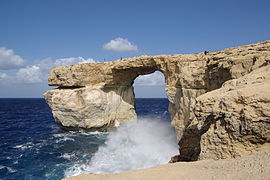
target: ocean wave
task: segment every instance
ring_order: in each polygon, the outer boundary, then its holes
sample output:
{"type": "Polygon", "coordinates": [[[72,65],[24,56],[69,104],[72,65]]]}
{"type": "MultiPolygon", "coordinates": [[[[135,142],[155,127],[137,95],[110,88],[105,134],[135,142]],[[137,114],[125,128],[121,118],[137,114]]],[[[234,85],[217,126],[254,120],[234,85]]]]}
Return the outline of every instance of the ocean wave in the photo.
{"type": "Polygon", "coordinates": [[[27,142],[27,143],[14,146],[13,148],[23,150],[33,149],[38,150],[42,147],[46,145],[48,143],[47,140],[42,140],[41,142],[35,143],[31,142],[27,142]]]}
{"type": "Polygon", "coordinates": [[[66,137],[70,137],[77,136],[71,132],[67,132],[69,133],[65,133],[53,134],[53,137],[57,138],[66,137]]]}
{"type": "Polygon", "coordinates": [[[74,153],[65,153],[60,156],[65,159],[70,160],[77,155],[74,153]]]}
{"type": "Polygon", "coordinates": [[[35,145],[31,142],[27,142],[27,143],[19,145],[14,146],[14,148],[22,150],[30,149],[35,145]]]}
{"type": "Polygon", "coordinates": [[[108,132],[101,132],[97,131],[91,132],[80,131],[74,132],[76,131],[70,131],[70,132],[55,134],[53,134],[53,137],[58,139],[55,141],[58,143],[62,141],[67,141],[69,140],[74,141],[75,136],[76,137],[85,136],[91,136],[95,135],[100,136],[107,135],[110,133],[108,132]]]}
{"type": "Polygon", "coordinates": [[[82,174],[80,173],[112,173],[135,169],[138,169],[152,167],[156,165],[167,163],[173,155],[178,154],[178,146],[177,146],[175,134],[169,122],[163,122],[155,119],[153,120],[145,119],[135,122],[127,123],[119,127],[117,131],[108,135],[108,138],[104,146],[101,146],[91,159],[79,161],[75,163],[64,172],[66,177],[82,174]]]}
{"type": "Polygon", "coordinates": [[[18,160],[16,160],[12,163],[14,164],[18,164],[18,160]]]}
{"type": "Polygon", "coordinates": [[[64,137],[55,141],[57,143],[65,141],[75,141],[75,139],[68,137],[64,136],[64,137]]]}
{"type": "Polygon", "coordinates": [[[7,166],[0,165],[0,169],[6,169],[11,173],[17,172],[17,170],[7,166]]]}
{"type": "Polygon", "coordinates": [[[111,132],[102,132],[98,131],[95,131],[91,132],[81,132],[82,135],[106,135],[110,133],[111,132]]]}

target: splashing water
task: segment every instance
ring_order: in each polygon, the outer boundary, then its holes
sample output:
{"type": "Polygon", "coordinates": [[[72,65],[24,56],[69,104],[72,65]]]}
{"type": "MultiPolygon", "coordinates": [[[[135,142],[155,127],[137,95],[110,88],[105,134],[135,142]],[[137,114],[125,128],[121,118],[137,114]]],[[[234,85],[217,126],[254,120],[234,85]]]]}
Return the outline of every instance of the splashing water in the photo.
{"type": "Polygon", "coordinates": [[[91,159],[83,162],[79,161],[64,172],[66,177],[82,174],[80,173],[112,173],[136,169],[146,168],[161,164],[167,163],[173,155],[178,154],[178,149],[175,134],[169,122],[164,122],[160,120],[152,119],[142,119],[135,122],[127,123],[119,127],[117,131],[109,135],[105,145],[101,146],[91,159]]]}
{"type": "Polygon", "coordinates": [[[11,180],[29,179],[40,180],[56,180],[61,179],[67,176],[90,172],[94,173],[103,172],[115,172],[137,168],[143,168],[149,166],[154,166],[158,164],[167,163],[171,156],[169,148],[161,151],[159,145],[163,143],[164,147],[173,147],[177,142],[169,138],[174,136],[169,124],[170,118],[167,110],[169,102],[167,99],[135,99],[136,103],[136,111],[140,120],[142,118],[154,121],[153,124],[145,122],[141,122],[121,127],[119,131],[113,133],[95,132],[77,132],[63,130],[55,123],[50,109],[44,99],[0,99],[0,112],[1,116],[0,127],[0,179],[11,180]],[[168,121],[168,123],[158,123],[156,119],[162,119],[162,121],[168,121]],[[153,157],[156,152],[157,158],[153,157]],[[146,153],[151,150],[150,155],[146,153]],[[127,160],[125,162],[124,156],[127,160]]]}

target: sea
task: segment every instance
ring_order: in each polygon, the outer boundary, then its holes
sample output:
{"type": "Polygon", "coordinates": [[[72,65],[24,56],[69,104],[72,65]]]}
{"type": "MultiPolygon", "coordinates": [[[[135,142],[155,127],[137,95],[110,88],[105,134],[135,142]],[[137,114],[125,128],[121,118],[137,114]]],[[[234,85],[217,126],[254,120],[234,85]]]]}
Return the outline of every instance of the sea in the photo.
{"type": "Polygon", "coordinates": [[[136,99],[136,110],[138,117],[138,121],[127,123],[122,125],[113,132],[100,132],[68,131],[63,129],[55,123],[50,109],[43,98],[27,99],[6,99],[0,99],[0,180],[58,180],[62,178],[78,175],[82,173],[112,173],[135,169],[141,169],[167,163],[173,155],[178,154],[178,149],[175,134],[170,122],[170,117],[168,111],[168,99],[136,99]]]}

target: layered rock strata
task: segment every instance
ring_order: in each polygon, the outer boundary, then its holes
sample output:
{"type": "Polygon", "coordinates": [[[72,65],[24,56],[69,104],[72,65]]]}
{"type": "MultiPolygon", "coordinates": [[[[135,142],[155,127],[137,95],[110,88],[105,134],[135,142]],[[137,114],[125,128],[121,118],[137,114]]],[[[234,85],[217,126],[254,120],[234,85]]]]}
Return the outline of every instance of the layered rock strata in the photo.
{"type": "MultiPolygon", "coordinates": [[[[217,158],[233,157],[242,154],[242,148],[231,148],[229,153],[221,148],[213,148],[221,145],[216,142],[205,142],[218,135],[214,131],[216,127],[215,123],[219,122],[215,113],[224,111],[227,109],[216,109],[216,106],[210,105],[218,103],[221,99],[216,95],[220,95],[226,91],[221,90],[215,94],[215,98],[208,99],[204,97],[214,96],[214,90],[220,88],[224,82],[233,79],[237,79],[257,69],[267,66],[270,60],[270,41],[239,47],[231,48],[221,51],[204,53],[171,55],[149,56],[144,56],[103,63],[90,63],[59,67],[53,68],[49,76],[48,80],[49,86],[59,86],[58,89],[48,91],[45,95],[46,100],[52,109],[55,118],[57,122],[64,126],[85,128],[110,127],[117,126],[122,123],[136,118],[136,114],[134,108],[134,95],[132,86],[134,81],[138,76],[152,73],[156,71],[160,71],[164,74],[166,82],[166,92],[169,102],[169,109],[171,116],[172,124],[175,128],[181,151],[180,159],[189,160],[208,158],[219,159],[217,158]],[[211,148],[218,152],[214,154],[204,152],[211,152],[211,148]],[[94,88],[99,93],[93,93],[94,88]]],[[[234,126],[228,126],[225,128],[221,128],[222,133],[227,135],[224,139],[232,137],[227,134],[232,134],[234,126]]],[[[263,144],[269,141],[265,136],[269,136],[265,131],[261,141],[254,141],[255,144],[263,144]]],[[[270,128],[268,121],[263,121],[262,123],[266,130],[270,128]]],[[[236,141],[243,146],[251,146],[245,141],[236,141]]],[[[234,146],[235,142],[222,140],[225,144],[234,146]]],[[[233,121],[239,121],[240,116],[235,116],[233,121]]],[[[239,111],[231,112],[236,114],[243,111],[239,107],[239,111]]],[[[246,138],[254,138],[248,134],[246,138]]],[[[252,116],[251,119],[256,119],[256,116],[252,116]]],[[[236,126],[244,124],[236,123],[236,126]]],[[[249,123],[251,120],[242,122],[249,123]]],[[[230,100],[227,97],[224,101],[230,100]]],[[[269,117],[265,115],[265,120],[269,117]]],[[[247,106],[242,105],[243,109],[247,106]]],[[[228,112],[232,110],[228,108],[228,112]]],[[[233,136],[237,136],[236,132],[233,136]]]]}

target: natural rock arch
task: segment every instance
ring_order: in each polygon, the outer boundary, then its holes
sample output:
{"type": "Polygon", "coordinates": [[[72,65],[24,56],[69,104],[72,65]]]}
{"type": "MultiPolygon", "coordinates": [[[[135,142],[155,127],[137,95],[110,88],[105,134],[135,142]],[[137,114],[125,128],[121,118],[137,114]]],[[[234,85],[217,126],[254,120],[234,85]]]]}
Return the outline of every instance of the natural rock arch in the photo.
{"type": "MultiPolygon", "coordinates": [[[[211,152],[216,150],[201,151],[207,144],[201,149],[202,143],[201,137],[205,135],[208,129],[201,129],[207,127],[211,128],[212,123],[216,123],[214,114],[208,113],[206,118],[201,118],[202,114],[198,109],[198,97],[207,92],[220,88],[223,83],[231,79],[236,79],[241,77],[260,67],[267,66],[270,57],[270,41],[239,47],[227,49],[222,51],[214,52],[191,54],[166,55],[154,56],[144,56],[103,63],[88,63],[54,68],[49,75],[47,83],[51,86],[59,86],[59,88],[45,92],[45,99],[50,106],[56,121],[60,124],[67,127],[93,128],[97,128],[101,130],[117,126],[124,122],[136,119],[136,114],[134,110],[134,97],[132,83],[137,76],[151,73],[157,70],[161,71],[164,75],[166,80],[166,92],[169,102],[169,111],[171,115],[172,125],[174,126],[179,144],[182,158],[186,160],[193,160],[210,157],[211,152]]],[[[240,153],[238,149],[231,149],[228,157],[232,157],[240,153]]],[[[226,157],[217,155],[210,158],[220,158],[226,157]]],[[[227,133],[231,133],[226,129],[227,133]]],[[[238,141],[230,143],[234,144],[238,141]]]]}

